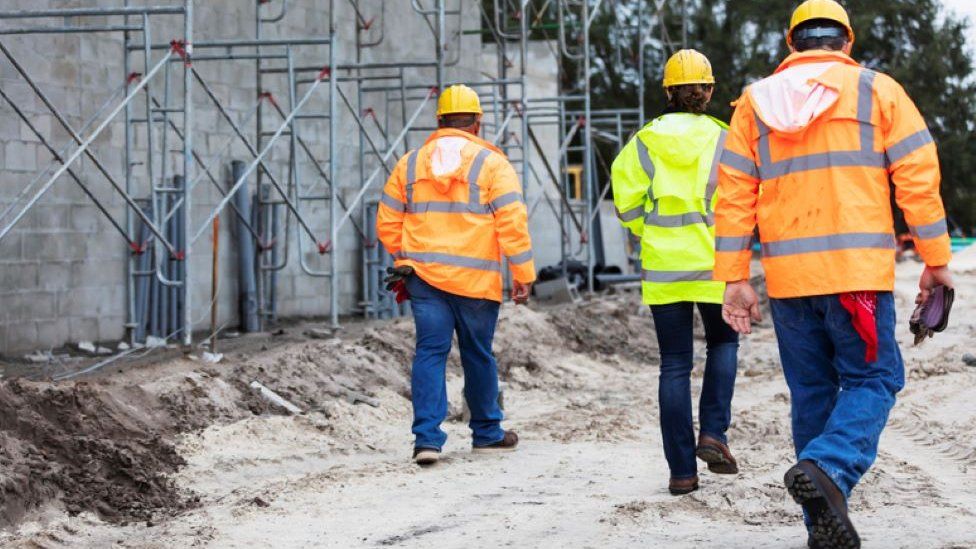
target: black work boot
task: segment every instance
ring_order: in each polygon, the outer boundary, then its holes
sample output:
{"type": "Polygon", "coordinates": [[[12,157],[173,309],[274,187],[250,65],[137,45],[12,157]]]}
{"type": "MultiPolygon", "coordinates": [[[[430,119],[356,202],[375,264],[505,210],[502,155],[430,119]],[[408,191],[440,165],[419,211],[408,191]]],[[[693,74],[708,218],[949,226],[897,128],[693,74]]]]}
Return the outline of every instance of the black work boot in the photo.
{"type": "Polygon", "coordinates": [[[825,549],[859,549],[861,545],[859,536],[848,516],[845,497],[832,480],[811,460],[802,460],[786,472],[783,483],[795,501],[801,505],[813,524],[808,542],[808,547],[819,547],[825,549]]]}

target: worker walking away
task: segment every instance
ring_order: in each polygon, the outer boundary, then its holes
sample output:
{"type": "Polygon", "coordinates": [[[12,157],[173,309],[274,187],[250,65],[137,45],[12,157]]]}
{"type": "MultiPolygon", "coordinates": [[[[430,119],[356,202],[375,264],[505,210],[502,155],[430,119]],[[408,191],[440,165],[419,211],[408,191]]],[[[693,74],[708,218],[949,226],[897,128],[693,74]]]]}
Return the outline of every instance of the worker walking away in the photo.
{"type": "Polygon", "coordinates": [[[445,372],[453,335],[457,334],[465,381],[464,394],[469,409],[474,453],[513,451],[519,441],[515,432],[502,430],[496,362],[492,354],[492,342],[502,296],[502,259],[506,257],[513,279],[512,300],[526,304],[535,275],[526,209],[518,176],[502,151],[478,136],[482,110],[477,93],[464,85],[454,85],[443,91],[437,105],[438,128],[420,148],[400,159],[385,186],[378,211],[377,234],[388,252],[395,256],[395,268],[388,281],[401,299],[410,296],[416,329],[416,353],[412,364],[411,387],[413,408],[414,460],[423,466],[437,461],[447,436],[440,426],[448,412],[445,372]]]}
{"type": "Polygon", "coordinates": [[[849,56],[855,37],[846,11],[834,0],[807,0],[794,11],[787,38],[792,52],[771,76],[750,86],[738,101],[721,163],[717,220],[716,279],[728,282],[722,316],[740,333],[750,333],[750,318],[760,319],[757,295],[749,283],[753,231],[758,225],[765,276],[784,374],[791,392],[793,437],[798,463],[785,474],[785,486],[806,513],[809,547],[859,548],[860,539],[847,514],[847,498],[876,458],[879,438],[904,381],[904,368],[895,337],[894,263],[895,241],[889,182],[894,184],[896,204],[903,210],[917,249],[927,265],[919,282],[921,300],[937,285],[953,286],[948,267],[951,254],[944,209],[939,192],[940,176],[936,147],[920,113],[904,90],[891,77],[861,66],[849,56]]]}
{"type": "Polygon", "coordinates": [[[664,88],[669,102],[664,114],[644,126],[619,154],[612,165],[612,187],[615,205],[622,224],[640,239],[641,250],[643,302],[651,307],[661,358],[658,393],[664,450],[671,474],[668,490],[675,495],[690,493],[699,487],[696,455],[706,462],[710,471],[723,474],[737,474],[737,464],[727,445],[726,433],[731,419],[731,403],[736,375],[738,335],[722,321],[720,310],[725,283],[713,281],[714,249],[714,207],[717,182],[718,159],[726,137],[728,125],[704,113],[714,90],[714,78],[708,58],[694,50],[682,50],[673,55],[665,65],[664,88]],[[707,349],[703,386],[699,404],[700,432],[696,446],[689,378],[693,367],[693,316],[696,306],[704,324],[707,349]]]}

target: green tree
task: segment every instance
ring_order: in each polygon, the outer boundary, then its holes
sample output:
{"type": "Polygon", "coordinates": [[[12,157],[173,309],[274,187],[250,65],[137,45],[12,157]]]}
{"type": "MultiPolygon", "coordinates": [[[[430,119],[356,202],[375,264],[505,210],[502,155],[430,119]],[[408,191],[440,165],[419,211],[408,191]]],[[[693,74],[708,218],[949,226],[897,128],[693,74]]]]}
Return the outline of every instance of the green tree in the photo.
{"type": "MultiPolygon", "coordinates": [[[[976,79],[972,78],[973,59],[964,39],[968,23],[946,12],[939,0],[842,0],[851,14],[856,36],[853,56],[866,66],[889,74],[904,86],[924,115],[937,142],[943,171],[943,194],[951,221],[971,235],[976,229],[976,138],[976,79]]],[[[738,0],[687,0],[687,45],[705,53],[711,59],[718,83],[712,113],[727,120],[731,114],[730,102],[736,99],[746,85],[770,74],[788,53],[784,37],[790,15],[797,2],[793,0],[742,1],[738,0]]],[[[595,107],[629,107],[637,102],[637,81],[628,65],[635,58],[638,36],[642,36],[646,44],[647,112],[652,115],[663,108],[660,75],[665,58],[682,44],[682,31],[681,2],[666,2],[662,19],[649,12],[641,22],[642,32],[638,33],[637,25],[621,25],[621,19],[634,18],[637,0],[607,0],[594,22],[590,40],[594,59],[592,74],[595,107]]],[[[581,75],[573,60],[564,60],[564,86],[567,92],[579,91],[581,75]]],[[[644,0],[648,12],[652,11],[653,0],[644,0]]]]}

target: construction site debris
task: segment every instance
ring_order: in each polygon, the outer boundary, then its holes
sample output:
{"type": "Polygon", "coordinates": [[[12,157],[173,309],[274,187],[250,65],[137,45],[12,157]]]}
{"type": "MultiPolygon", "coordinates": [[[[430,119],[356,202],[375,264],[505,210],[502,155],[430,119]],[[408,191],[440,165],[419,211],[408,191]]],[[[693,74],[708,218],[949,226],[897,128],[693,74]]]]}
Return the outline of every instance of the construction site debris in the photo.
{"type": "Polygon", "coordinates": [[[969,353],[965,353],[962,357],[962,362],[968,366],[976,367],[976,355],[969,353]]]}
{"type": "Polygon", "coordinates": [[[259,382],[257,381],[252,381],[250,387],[260,394],[265,399],[273,405],[283,409],[292,414],[302,414],[302,409],[293,404],[259,382]]]}

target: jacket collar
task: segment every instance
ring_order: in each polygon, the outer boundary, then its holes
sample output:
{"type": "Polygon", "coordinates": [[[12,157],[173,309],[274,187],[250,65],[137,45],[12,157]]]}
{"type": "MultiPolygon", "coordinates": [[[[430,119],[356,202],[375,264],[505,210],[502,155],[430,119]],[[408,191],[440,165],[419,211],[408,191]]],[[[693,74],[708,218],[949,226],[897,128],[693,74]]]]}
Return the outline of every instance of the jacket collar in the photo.
{"type": "Polygon", "coordinates": [[[425,145],[430,143],[437,139],[444,137],[461,137],[490,150],[504,155],[500,149],[494,145],[478,136],[465,131],[452,128],[440,128],[433,132],[428,138],[425,145]]]}
{"type": "Polygon", "coordinates": [[[860,64],[845,53],[837,51],[819,50],[811,50],[803,52],[796,52],[789,55],[779,66],[774,73],[775,74],[797,65],[809,63],[818,63],[837,62],[853,66],[860,66],[860,64]]]}

